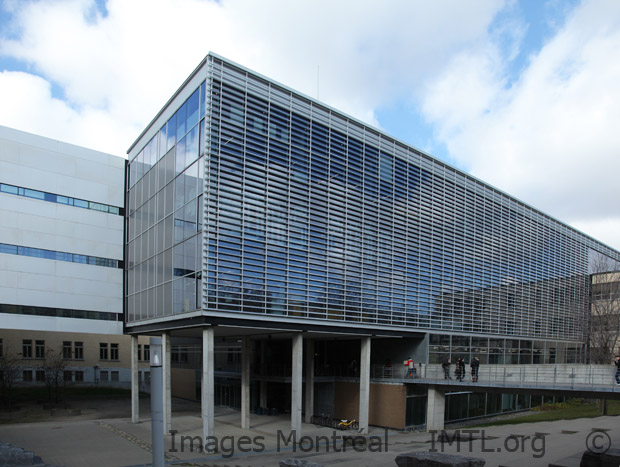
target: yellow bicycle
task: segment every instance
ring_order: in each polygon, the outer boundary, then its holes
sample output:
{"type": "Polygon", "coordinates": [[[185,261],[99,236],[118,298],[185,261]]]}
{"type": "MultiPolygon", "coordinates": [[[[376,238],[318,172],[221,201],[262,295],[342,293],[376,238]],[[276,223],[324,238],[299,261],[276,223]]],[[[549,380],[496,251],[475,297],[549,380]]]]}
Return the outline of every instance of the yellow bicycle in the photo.
{"type": "Polygon", "coordinates": [[[356,430],[359,429],[359,424],[357,420],[355,419],[350,420],[344,419],[343,419],[338,423],[337,428],[341,430],[347,430],[352,429],[356,430]]]}

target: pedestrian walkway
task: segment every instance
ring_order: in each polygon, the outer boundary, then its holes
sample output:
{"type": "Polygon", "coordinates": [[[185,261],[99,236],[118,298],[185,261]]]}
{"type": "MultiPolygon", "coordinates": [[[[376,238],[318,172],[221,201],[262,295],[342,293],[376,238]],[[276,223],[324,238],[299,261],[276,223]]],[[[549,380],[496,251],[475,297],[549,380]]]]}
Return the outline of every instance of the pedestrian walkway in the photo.
{"type": "Polygon", "coordinates": [[[450,371],[451,379],[446,379],[441,365],[435,364],[421,365],[415,378],[408,378],[404,371],[385,373],[382,367],[374,366],[370,377],[379,380],[395,380],[407,383],[437,386],[446,391],[471,391],[486,392],[500,389],[509,392],[520,392],[561,395],[569,397],[620,399],[620,386],[615,381],[615,367],[608,365],[567,364],[487,365],[480,367],[477,379],[473,383],[470,369],[466,366],[466,375],[460,380],[455,377],[453,364],[450,371]]]}
{"type": "MultiPolygon", "coordinates": [[[[400,432],[371,427],[368,437],[342,438],[356,434],[308,424],[303,425],[304,445],[292,444],[289,416],[260,416],[252,414],[250,431],[240,429],[240,413],[234,409],[216,408],[215,429],[219,450],[218,454],[205,454],[196,449],[202,430],[199,405],[194,405],[195,411],[188,410],[192,404],[184,403],[184,411],[172,413],[174,436],[166,436],[166,465],[200,466],[204,465],[277,466],[280,460],[291,457],[307,459],[320,464],[346,467],[375,466],[395,466],[394,458],[399,454],[416,450],[429,450],[485,458],[487,466],[528,467],[548,466],[550,462],[567,467],[576,467],[589,441],[597,447],[612,444],[620,446],[620,421],[618,417],[604,417],[566,421],[511,425],[482,429],[470,428],[436,433],[400,432]],[[192,453],[191,442],[195,443],[192,453]]],[[[139,424],[132,424],[128,412],[126,418],[106,418],[96,419],[80,416],[68,419],[6,425],[0,425],[0,441],[32,451],[48,464],[85,467],[145,466],[151,463],[151,444],[150,423],[147,407],[139,424]]]]}

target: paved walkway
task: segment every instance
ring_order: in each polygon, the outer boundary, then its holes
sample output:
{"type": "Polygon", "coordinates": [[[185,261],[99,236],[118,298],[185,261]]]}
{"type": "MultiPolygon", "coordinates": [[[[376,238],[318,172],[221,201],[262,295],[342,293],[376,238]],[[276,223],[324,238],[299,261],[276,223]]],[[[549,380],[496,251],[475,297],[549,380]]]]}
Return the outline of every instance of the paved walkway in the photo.
{"type": "MultiPolygon", "coordinates": [[[[199,441],[201,434],[201,422],[198,404],[173,400],[173,428],[177,433],[166,438],[166,460],[168,465],[199,466],[277,466],[280,460],[291,457],[303,458],[320,464],[347,467],[374,466],[395,466],[394,458],[400,453],[434,449],[445,452],[484,458],[487,466],[528,467],[547,466],[552,463],[569,467],[577,467],[588,442],[596,449],[611,444],[620,448],[620,417],[611,417],[531,424],[510,425],[480,429],[447,430],[445,437],[440,434],[395,432],[372,427],[366,445],[362,445],[362,438],[355,438],[343,447],[343,435],[354,434],[307,424],[303,424],[304,448],[289,442],[290,422],[288,416],[259,416],[252,414],[250,430],[241,430],[239,411],[216,408],[215,430],[220,451],[217,455],[191,451],[190,436],[199,441]],[[186,437],[182,446],[181,436],[186,437]]],[[[131,424],[128,410],[124,418],[105,417],[109,413],[116,416],[120,407],[117,402],[111,412],[106,410],[106,401],[96,404],[99,409],[85,414],[35,422],[0,425],[0,441],[31,450],[48,464],[85,467],[96,466],[143,466],[151,463],[151,440],[147,398],[142,402],[143,416],[140,424],[131,424]]]]}

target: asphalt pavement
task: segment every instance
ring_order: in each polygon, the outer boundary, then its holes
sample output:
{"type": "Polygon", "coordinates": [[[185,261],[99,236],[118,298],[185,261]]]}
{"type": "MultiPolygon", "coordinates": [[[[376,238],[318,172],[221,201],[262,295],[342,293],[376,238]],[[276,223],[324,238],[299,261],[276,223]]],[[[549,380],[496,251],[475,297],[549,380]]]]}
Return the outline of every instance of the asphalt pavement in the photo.
{"type": "MultiPolygon", "coordinates": [[[[610,446],[620,447],[620,417],[606,417],[481,428],[448,429],[437,433],[395,431],[372,427],[369,434],[363,437],[351,431],[342,431],[310,424],[303,424],[301,437],[291,433],[289,415],[251,415],[251,429],[240,429],[240,411],[224,408],[216,408],[214,437],[208,440],[206,453],[202,451],[200,407],[199,403],[173,399],[172,433],[166,436],[165,457],[167,465],[198,466],[278,466],[280,461],[289,458],[299,458],[327,466],[336,465],[343,467],[378,466],[394,466],[396,455],[414,451],[431,451],[486,459],[486,466],[535,467],[553,464],[565,467],[577,467],[585,449],[601,451],[610,446]]],[[[13,423],[0,423],[0,441],[32,451],[47,464],[71,467],[132,467],[152,465],[149,399],[142,399],[140,423],[131,423],[129,399],[112,398],[76,401],[69,410],[30,415],[13,423]]]]}

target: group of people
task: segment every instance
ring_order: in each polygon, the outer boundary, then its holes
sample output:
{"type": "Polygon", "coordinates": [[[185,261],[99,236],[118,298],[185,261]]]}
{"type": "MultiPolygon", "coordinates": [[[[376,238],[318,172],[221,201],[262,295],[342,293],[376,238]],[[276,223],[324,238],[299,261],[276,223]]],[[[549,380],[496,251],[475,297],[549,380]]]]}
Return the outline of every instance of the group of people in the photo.
{"type": "MultiPolygon", "coordinates": [[[[459,357],[456,362],[455,372],[455,376],[458,381],[462,382],[466,375],[465,362],[463,358],[459,357]]],[[[478,378],[480,362],[478,357],[474,357],[470,363],[472,382],[477,382],[478,378]]],[[[452,379],[450,373],[451,359],[447,357],[442,364],[442,367],[444,371],[444,379],[452,379]]]]}

